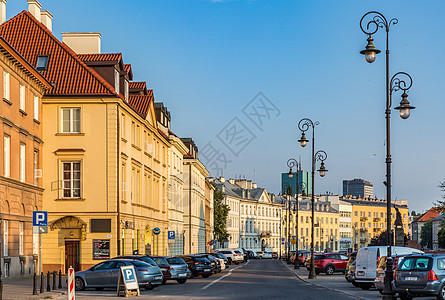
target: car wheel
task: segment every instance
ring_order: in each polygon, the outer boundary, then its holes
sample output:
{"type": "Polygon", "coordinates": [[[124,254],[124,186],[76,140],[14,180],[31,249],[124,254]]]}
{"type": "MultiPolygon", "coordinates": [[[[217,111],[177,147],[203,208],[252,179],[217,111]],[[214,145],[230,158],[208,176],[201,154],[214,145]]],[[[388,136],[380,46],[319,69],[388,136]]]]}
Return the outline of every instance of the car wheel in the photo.
{"type": "Polygon", "coordinates": [[[335,270],[336,269],[332,266],[327,266],[325,270],[326,275],[333,275],[335,270]]]}
{"type": "Polygon", "coordinates": [[[401,300],[412,300],[413,298],[413,297],[405,293],[399,293],[399,296],[401,300]]]}
{"type": "Polygon", "coordinates": [[[101,291],[105,289],[102,287],[96,287],[95,290],[97,291],[101,291]]]}
{"type": "Polygon", "coordinates": [[[230,258],[228,258],[228,264],[231,265],[232,263],[232,259],[230,258]]]}
{"type": "Polygon", "coordinates": [[[149,284],[145,286],[145,289],[148,290],[153,290],[154,286],[151,284],[149,284]]]}
{"type": "Polygon", "coordinates": [[[75,287],[76,291],[81,291],[85,290],[85,283],[83,279],[79,277],[76,277],[75,280],[75,287]]]}
{"type": "Polygon", "coordinates": [[[235,265],[238,265],[240,263],[238,262],[234,262],[235,265]]]}
{"type": "Polygon", "coordinates": [[[165,284],[167,280],[165,279],[164,279],[161,284],[164,285],[165,284]]]}
{"type": "Polygon", "coordinates": [[[358,283],[359,287],[364,290],[369,290],[372,286],[374,284],[370,283],[358,283]]]}
{"type": "Polygon", "coordinates": [[[437,297],[438,300],[445,300],[445,284],[443,285],[442,286],[439,291],[439,293],[437,297]]]}
{"type": "Polygon", "coordinates": [[[182,284],[186,283],[187,279],[179,279],[176,281],[180,284],[182,284]]]}
{"type": "Polygon", "coordinates": [[[354,287],[359,287],[359,284],[355,281],[351,281],[351,283],[352,283],[354,287]]]}
{"type": "Polygon", "coordinates": [[[209,274],[202,274],[203,279],[204,278],[207,278],[211,275],[209,274]]]}

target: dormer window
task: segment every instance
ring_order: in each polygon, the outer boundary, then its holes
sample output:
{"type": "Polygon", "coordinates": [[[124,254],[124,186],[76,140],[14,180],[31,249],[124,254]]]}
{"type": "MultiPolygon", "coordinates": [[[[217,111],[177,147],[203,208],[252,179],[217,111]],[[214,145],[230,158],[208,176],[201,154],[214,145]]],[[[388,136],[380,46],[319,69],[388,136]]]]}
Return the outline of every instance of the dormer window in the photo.
{"type": "Polygon", "coordinates": [[[119,95],[119,79],[120,81],[119,71],[115,69],[115,90],[119,95]]]}
{"type": "Polygon", "coordinates": [[[47,65],[49,56],[47,55],[39,55],[37,58],[36,66],[36,70],[41,71],[46,71],[47,69],[47,65]]]}
{"type": "Polygon", "coordinates": [[[129,94],[129,83],[127,79],[124,79],[124,94],[125,100],[129,101],[128,100],[129,94]]]}

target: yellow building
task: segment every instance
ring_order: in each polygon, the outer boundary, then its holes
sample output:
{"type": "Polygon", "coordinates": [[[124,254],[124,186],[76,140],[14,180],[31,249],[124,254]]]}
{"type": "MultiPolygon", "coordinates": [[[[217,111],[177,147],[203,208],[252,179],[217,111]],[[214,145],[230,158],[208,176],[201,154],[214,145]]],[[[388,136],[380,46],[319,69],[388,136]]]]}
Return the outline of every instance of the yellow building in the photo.
{"type": "MultiPolygon", "coordinates": [[[[315,204],[314,240],[314,251],[323,251],[327,249],[331,251],[339,251],[339,215],[337,210],[332,207],[329,202],[316,199],[315,204]]],[[[306,197],[300,200],[298,214],[299,219],[298,228],[299,232],[298,241],[298,250],[311,250],[311,222],[312,216],[311,203],[311,199],[306,197]]],[[[290,208],[290,227],[289,235],[291,240],[290,249],[291,251],[296,249],[295,241],[292,241],[296,235],[296,213],[294,210],[295,198],[292,198],[290,208]]],[[[282,236],[286,237],[287,233],[289,208],[284,198],[283,197],[282,218],[282,236]]],[[[287,245],[285,240],[285,244],[281,246],[284,254],[287,250],[287,245]]]]}
{"type": "MultiPolygon", "coordinates": [[[[386,200],[373,199],[351,198],[340,197],[341,201],[349,203],[352,205],[352,226],[353,230],[352,237],[352,243],[354,246],[354,250],[368,245],[372,238],[376,237],[386,230],[386,220],[387,205],[386,200]]],[[[403,225],[404,234],[408,234],[408,210],[407,201],[400,200],[402,201],[393,201],[393,206],[391,210],[392,214],[391,219],[392,225],[392,229],[394,229],[394,220],[395,222],[397,212],[394,206],[395,205],[400,212],[403,225]]]]}

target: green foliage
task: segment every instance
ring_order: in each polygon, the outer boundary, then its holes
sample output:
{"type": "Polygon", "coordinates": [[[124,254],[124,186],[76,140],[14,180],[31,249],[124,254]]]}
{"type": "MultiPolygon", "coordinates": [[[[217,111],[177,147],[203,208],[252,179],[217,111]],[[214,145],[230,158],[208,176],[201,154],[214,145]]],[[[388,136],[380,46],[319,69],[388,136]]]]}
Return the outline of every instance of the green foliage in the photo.
{"type": "Polygon", "coordinates": [[[221,242],[227,241],[230,235],[227,231],[226,225],[227,223],[227,217],[230,210],[229,206],[223,203],[224,198],[224,194],[219,189],[216,184],[212,182],[212,184],[215,188],[214,195],[214,233],[215,239],[221,242]]]}
{"type": "Polygon", "coordinates": [[[438,244],[439,248],[444,249],[445,249],[445,227],[443,227],[439,230],[438,235],[438,244]]]}
{"type": "MultiPolygon", "coordinates": [[[[386,246],[387,244],[387,231],[383,231],[377,236],[371,239],[371,240],[368,246],[386,246]]],[[[408,237],[405,233],[404,236],[404,244],[407,245],[408,237]]],[[[394,246],[394,236],[392,242],[394,246]]],[[[393,230],[392,232],[392,236],[394,234],[393,230]]]]}
{"type": "Polygon", "coordinates": [[[428,220],[430,221],[425,222],[421,228],[420,238],[421,238],[420,244],[424,247],[428,249],[432,249],[432,220],[428,220]]]}

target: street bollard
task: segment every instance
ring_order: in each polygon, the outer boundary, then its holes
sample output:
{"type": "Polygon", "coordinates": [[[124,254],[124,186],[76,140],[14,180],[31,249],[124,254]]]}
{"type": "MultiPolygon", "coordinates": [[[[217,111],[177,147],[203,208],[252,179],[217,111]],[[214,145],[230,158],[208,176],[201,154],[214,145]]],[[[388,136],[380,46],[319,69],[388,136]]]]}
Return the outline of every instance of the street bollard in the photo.
{"type": "Polygon", "coordinates": [[[53,290],[56,290],[56,271],[53,271],[53,290]]]}
{"type": "Polygon", "coordinates": [[[36,279],[36,274],[34,271],[33,280],[33,295],[37,295],[36,279]]]}
{"type": "Polygon", "coordinates": [[[50,271],[48,271],[47,274],[47,290],[48,292],[51,291],[50,282],[50,271]]]}
{"type": "Polygon", "coordinates": [[[61,289],[62,289],[62,273],[60,269],[59,272],[59,283],[58,288],[61,289]]]}
{"type": "Polygon", "coordinates": [[[43,284],[44,280],[44,276],[42,271],[41,273],[40,280],[40,293],[43,293],[44,291],[44,282],[43,284]]]}

